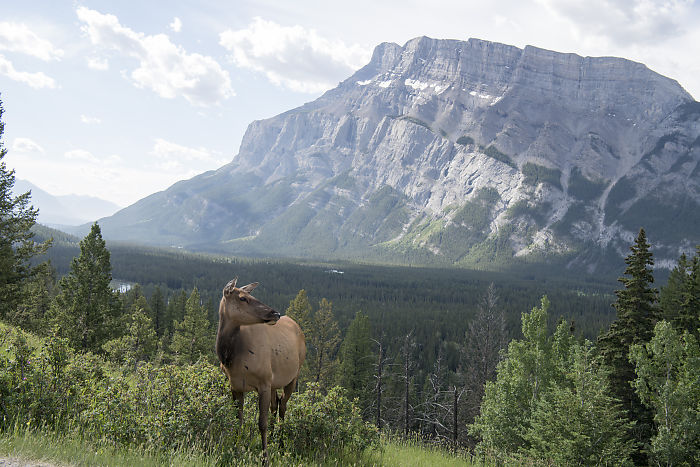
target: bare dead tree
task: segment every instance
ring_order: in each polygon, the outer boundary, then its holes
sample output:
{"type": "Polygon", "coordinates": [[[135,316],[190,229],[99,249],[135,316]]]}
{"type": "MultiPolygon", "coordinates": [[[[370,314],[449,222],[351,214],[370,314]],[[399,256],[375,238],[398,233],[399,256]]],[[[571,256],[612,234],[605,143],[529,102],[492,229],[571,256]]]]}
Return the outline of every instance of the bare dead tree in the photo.
{"type": "Polygon", "coordinates": [[[486,382],[495,379],[496,367],[500,360],[500,351],[507,346],[507,337],[505,316],[502,308],[498,306],[499,297],[492,282],[479,302],[477,314],[469,325],[465,338],[462,366],[468,398],[464,420],[464,425],[472,423],[475,417],[479,412],[486,382]]]}

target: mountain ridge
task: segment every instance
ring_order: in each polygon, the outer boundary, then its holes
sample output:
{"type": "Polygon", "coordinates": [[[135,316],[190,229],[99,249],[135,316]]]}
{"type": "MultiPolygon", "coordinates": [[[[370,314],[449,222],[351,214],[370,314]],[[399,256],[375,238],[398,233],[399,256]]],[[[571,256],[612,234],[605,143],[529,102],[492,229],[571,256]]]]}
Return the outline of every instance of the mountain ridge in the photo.
{"type": "Polygon", "coordinates": [[[692,230],[700,200],[698,177],[700,114],[698,103],[675,81],[655,73],[642,64],[623,59],[582,57],[528,46],[523,48],[473,39],[466,42],[419,37],[401,46],[385,42],[376,48],[369,63],[316,100],[266,120],[252,121],[243,137],[238,155],[228,165],[174,185],[102,221],[104,234],[122,240],[139,240],[241,254],[379,259],[394,262],[440,263],[488,267],[488,263],[563,259],[572,266],[594,271],[612,251],[623,255],[645,211],[638,203],[656,204],[649,234],[653,241],[657,226],[668,236],[668,215],[685,208],[683,234],[660,246],[661,261],[675,261],[680,251],[691,249],[700,239],[692,230]]]}

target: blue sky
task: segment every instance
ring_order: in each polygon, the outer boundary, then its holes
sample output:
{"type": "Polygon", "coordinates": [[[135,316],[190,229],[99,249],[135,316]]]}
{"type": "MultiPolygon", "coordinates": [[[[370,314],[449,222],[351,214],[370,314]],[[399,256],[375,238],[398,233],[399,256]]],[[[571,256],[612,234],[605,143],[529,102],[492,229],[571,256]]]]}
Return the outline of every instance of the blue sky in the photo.
{"type": "Polygon", "coordinates": [[[520,46],[530,45],[588,56],[619,56],[642,62],[655,71],[675,79],[697,99],[700,92],[700,5],[694,0],[495,0],[491,2],[461,0],[403,1],[239,1],[26,0],[0,2],[0,97],[4,106],[6,161],[20,179],[27,179],[52,194],[80,194],[100,197],[124,206],[172,184],[229,162],[237,153],[245,128],[251,121],[270,117],[318,97],[367,62],[374,47],[381,42],[403,43],[416,36],[465,40],[472,37],[520,46]]]}

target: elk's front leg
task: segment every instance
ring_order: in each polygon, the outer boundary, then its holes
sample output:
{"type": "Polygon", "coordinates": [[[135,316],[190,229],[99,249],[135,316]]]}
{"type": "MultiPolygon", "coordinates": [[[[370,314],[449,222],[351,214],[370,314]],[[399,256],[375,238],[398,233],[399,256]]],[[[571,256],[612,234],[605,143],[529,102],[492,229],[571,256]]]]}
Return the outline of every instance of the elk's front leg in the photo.
{"type": "Polygon", "coordinates": [[[271,393],[271,387],[269,386],[258,388],[259,406],[259,429],[261,436],[263,451],[263,455],[267,460],[267,437],[268,419],[270,407],[271,393]]]}
{"type": "Polygon", "coordinates": [[[243,421],[244,405],[244,399],[245,393],[234,391],[232,388],[231,392],[235,402],[238,407],[238,412],[237,414],[239,422],[239,430],[242,426],[243,421]]]}

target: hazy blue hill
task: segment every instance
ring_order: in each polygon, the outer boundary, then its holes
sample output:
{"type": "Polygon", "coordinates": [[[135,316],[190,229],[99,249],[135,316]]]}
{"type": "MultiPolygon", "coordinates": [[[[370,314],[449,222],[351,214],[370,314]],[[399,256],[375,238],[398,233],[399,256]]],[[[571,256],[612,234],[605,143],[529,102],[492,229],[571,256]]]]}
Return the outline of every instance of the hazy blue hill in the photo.
{"type": "Polygon", "coordinates": [[[119,206],[111,202],[96,197],[77,195],[52,195],[26,180],[15,179],[14,194],[19,194],[31,191],[31,204],[39,210],[38,222],[48,225],[57,226],[76,226],[97,220],[103,217],[109,216],[120,210],[119,206]]]}

